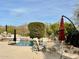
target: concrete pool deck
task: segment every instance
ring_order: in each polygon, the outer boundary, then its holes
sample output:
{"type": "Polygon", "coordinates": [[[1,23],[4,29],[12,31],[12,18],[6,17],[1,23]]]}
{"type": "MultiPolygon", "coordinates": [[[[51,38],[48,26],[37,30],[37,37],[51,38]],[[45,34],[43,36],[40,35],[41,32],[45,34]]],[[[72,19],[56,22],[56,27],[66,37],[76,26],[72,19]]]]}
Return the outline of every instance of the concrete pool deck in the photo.
{"type": "MultiPolygon", "coordinates": [[[[37,52],[38,53],[33,52],[31,48],[33,47],[27,46],[18,46],[8,45],[8,42],[0,42],[0,59],[60,59],[60,55],[56,53],[51,54],[49,53],[37,52]]],[[[72,58],[68,58],[66,57],[64,58],[70,59],[72,58]]]]}
{"type": "Polygon", "coordinates": [[[43,56],[41,52],[40,51],[37,55],[35,52],[32,52],[31,47],[27,46],[16,46],[8,45],[8,42],[0,42],[0,59],[43,59],[43,57],[41,56],[43,56]],[[39,55],[38,56],[38,54],[39,54],[39,55]]]}

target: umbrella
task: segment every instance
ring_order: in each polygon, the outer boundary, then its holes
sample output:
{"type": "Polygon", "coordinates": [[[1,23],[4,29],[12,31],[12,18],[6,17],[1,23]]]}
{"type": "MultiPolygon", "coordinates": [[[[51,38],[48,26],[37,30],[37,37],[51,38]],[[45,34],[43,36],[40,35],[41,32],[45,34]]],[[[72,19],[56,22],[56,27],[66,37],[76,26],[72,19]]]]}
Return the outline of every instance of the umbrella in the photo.
{"type": "Polygon", "coordinates": [[[59,40],[61,41],[65,40],[64,28],[64,22],[63,15],[60,22],[59,33],[59,40]]]}

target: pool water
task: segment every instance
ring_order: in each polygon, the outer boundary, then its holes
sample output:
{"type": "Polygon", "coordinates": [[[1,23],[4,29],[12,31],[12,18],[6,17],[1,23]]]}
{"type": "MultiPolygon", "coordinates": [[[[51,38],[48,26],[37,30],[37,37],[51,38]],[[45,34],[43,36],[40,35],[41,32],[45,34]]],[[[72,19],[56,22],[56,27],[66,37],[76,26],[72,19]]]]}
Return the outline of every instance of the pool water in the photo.
{"type": "Polygon", "coordinates": [[[18,46],[33,46],[33,41],[21,41],[15,44],[18,46]]]}

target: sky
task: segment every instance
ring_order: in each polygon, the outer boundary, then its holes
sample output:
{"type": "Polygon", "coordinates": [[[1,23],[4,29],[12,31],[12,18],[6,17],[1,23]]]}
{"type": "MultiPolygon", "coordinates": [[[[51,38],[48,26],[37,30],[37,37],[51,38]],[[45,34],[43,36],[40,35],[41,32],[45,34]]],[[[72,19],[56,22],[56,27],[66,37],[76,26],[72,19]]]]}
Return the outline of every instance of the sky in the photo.
{"type": "Polygon", "coordinates": [[[39,22],[50,23],[54,23],[59,21],[62,15],[64,15],[70,18],[73,16],[75,6],[76,2],[76,0],[0,0],[0,25],[7,25],[5,24],[10,25],[19,25],[32,22],[39,22]]]}

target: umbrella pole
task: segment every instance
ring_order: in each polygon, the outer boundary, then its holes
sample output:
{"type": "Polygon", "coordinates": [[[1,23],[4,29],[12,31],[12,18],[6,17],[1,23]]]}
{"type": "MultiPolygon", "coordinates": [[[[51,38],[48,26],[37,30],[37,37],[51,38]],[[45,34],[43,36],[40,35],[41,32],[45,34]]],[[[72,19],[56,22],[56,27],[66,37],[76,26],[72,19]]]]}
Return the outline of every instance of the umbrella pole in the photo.
{"type": "Polygon", "coordinates": [[[63,59],[63,41],[61,41],[60,46],[60,59],[63,59]]]}

